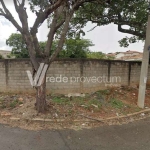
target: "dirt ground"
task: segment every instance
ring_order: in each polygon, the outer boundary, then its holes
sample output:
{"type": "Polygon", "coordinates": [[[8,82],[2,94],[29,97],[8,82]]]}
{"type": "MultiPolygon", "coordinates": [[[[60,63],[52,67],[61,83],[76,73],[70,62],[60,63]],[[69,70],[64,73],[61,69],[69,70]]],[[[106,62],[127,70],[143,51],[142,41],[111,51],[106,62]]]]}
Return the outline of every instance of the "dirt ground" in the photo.
{"type": "MultiPolygon", "coordinates": [[[[110,88],[106,90],[101,90],[94,93],[86,94],[85,93],[85,97],[67,97],[63,95],[57,95],[52,94],[47,96],[48,111],[44,114],[38,114],[34,107],[35,101],[35,96],[26,94],[12,94],[0,93],[0,111],[1,117],[0,122],[3,123],[10,124],[13,126],[18,126],[29,129],[58,128],[74,128],[78,129],[84,127],[90,127],[102,125],[104,124],[104,122],[98,121],[95,124],[94,120],[99,120],[106,118],[125,115],[136,112],[142,110],[137,107],[138,87],[125,87],[123,86],[118,88],[110,88]],[[51,120],[51,124],[46,122],[42,123],[39,121],[33,123],[29,120],[34,119],[38,118],[42,118],[46,120],[51,120]],[[19,118],[22,120],[14,121],[10,120],[10,116],[12,118],[19,118]]],[[[150,88],[147,88],[146,92],[146,96],[145,107],[150,109],[150,88]]],[[[122,122],[128,122],[131,120],[122,120],[122,122]]],[[[107,124],[116,124],[112,122],[107,124]]],[[[121,124],[120,120],[118,124],[121,124]]]]}

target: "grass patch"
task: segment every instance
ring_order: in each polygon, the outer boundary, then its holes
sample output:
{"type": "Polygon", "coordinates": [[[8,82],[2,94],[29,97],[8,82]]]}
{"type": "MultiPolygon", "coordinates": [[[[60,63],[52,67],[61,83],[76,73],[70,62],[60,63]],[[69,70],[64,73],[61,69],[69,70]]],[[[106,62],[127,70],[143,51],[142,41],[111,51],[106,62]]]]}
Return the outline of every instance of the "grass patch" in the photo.
{"type": "Polygon", "coordinates": [[[102,106],[101,102],[97,101],[99,100],[94,99],[93,100],[89,100],[87,103],[87,105],[88,107],[96,105],[94,106],[96,107],[97,105],[97,108],[101,108],[102,106]]]}
{"type": "Polygon", "coordinates": [[[67,99],[63,97],[53,97],[52,100],[52,102],[57,103],[57,104],[62,105],[68,103],[68,99],[67,99]]]}
{"type": "Polygon", "coordinates": [[[110,94],[110,90],[108,89],[104,90],[101,90],[97,92],[95,92],[99,95],[106,95],[110,94]]]}
{"type": "Polygon", "coordinates": [[[124,107],[124,103],[123,102],[116,99],[112,99],[111,98],[110,103],[112,107],[120,109],[124,107]]]}
{"type": "Polygon", "coordinates": [[[76,105],[80,106],[85,104],[86,98],[80,97],[75,97],[74,99],[73,97],[72,103],[76,104],[76,105]]]}
{"type": "Polygon", "coordinates": [[[18,104],[22,104],[17,100],[15,100],[13,101],[8,105],[12,108],[15,108],[18,104]]]}
{"type": "Polygon", "coordinates": [[[52,100],[52,102],[57,104],[60,105],[66,105],[66,106],[68,105],[73,106],[84,107],[86,109],[91,110],[91,109],[95,110],[99,110],[102,106],[102,104],[99,100],[95,99],[88,99],[85,97],[72,97],[71,99],[66,97],[53,97],[52,100]]]}

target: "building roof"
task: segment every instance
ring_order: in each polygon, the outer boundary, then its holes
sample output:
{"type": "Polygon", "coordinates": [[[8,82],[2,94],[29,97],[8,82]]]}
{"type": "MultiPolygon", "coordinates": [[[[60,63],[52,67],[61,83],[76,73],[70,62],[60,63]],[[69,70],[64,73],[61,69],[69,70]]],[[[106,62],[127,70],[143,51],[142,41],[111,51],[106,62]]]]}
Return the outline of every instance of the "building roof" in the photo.
{"type": "Polygon", "coordinates": [[[137,55],[128,56],[124,56],[122,57],[116,59],[118,60],[142,60],[142,58],[143,54],[141,53],[137,55]]]}

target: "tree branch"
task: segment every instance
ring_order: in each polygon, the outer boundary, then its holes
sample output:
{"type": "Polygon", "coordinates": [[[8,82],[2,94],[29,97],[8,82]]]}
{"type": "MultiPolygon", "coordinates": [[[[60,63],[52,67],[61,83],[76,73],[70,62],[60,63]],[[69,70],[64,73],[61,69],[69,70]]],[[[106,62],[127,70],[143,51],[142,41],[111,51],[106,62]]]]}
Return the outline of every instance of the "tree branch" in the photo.
{"type": "Polygon", "coordinates": [[[38,14],[34,24],[32,28],[31,27],[31,32],[36,34],[37,32],[38,27],[46,20],[44,19],[47,19],[49,15],[61,5],[65,0],[58,0],[57,2],[52,5],[48,5],[50,6],[46,9],[45,10],[43,13],[42,9],[38,14]]]}
{"type": "Polygon", "coordinates": [[[59,8],[59,9],[54,12],[54,16],[50,27],[50,31],[48,35],[48,38],[45,51],[45,55],[48,56],[49,56],[50,52],[51,49],[50,49],[52,45],[54,36],[56,32],[61,26],[64,22],[65,20],[66,19],[62,19],[59,23],[57,23],[59,19],[59,18],[63,12],[64,6],[60,7],[59,8]]]}
{"type": "Polygon", "coordinates": [[[23,0],[21,4],[19,3],[18,5],[16,0],[13,0],[14,2],[15,7],[16,11],[18,14],[20,20],[22,24],[22,27],[23,33],[22,33],[27,44],[28,49],[30,57],[30,59],[35,70],[37,71],[39,66],[38,62],[36,58],[36,51],[38,51],[39,50],[37,36],[36,38],[36,33],[35,36],[32,36],[30,32],[29,31],[28,22],[27,18],[28,18],[26,11],[25,7],[24,9],[25,1],[23,0]]]}
{"type": "Polygon", "coordinates": [[[4,10],[7,15],[10,14],[10,13],[5,4],[3,0],[0,0],[1,3],[4,10]]]}
{"type": "Polygon", "coordinates": [[[50,29],[48,36],[48,38],[45,50],[45,55],[48,56],[49,56],[51,45],[52,47],[53,37],[54,39],[55,30],[57,22],[58,17],[56,13],[57,12],[54,12],[54,16],[51,24],[50,29]]]}
{"type": "Polygon", "coordinates": [[[22,1],[21,5],[24,6],[25,4],[25,0],[22,0],[22,1]]]}
{"type": "MultiPolygon", "coordinates": [[[[4,16],[4,17],[10,21],[17,29],[21,34],[23,31],[19,24],[18,24],[12,15],[7,8],[3,0],[0,0],[1,3],[4,10],[6,14],[2,13],[0,13],[0,15],[4,16]]],[[[2,11],[1,10],[1,12],[2,12],[2,11]]]]}
{"type": "Polygon", "coordinates": [[[25,6],[21,4],[17,5],[17,1],[16,0],[12,0],[14,1],[15,8],[18,14],[20,20],[22,24],[23,30],[24,32],[28,32],[29,31],[28,28],[28,22],[27,18],[28,18],[26,11],[27,10],[23,7],[25,6]]]}
{"type": "Polygon", "coordinates": [[[27,33],[23,35],[23,39],[24,38],[28,49],[31,62],[35,70],[37,71],[39,66],[38,62],[36,58],[35,48],[31,35],[28,33],[27,33]]]}
{"type": "Polygon", "coordinates": [[[39,56],[43,57],[44,55],[42,51],[40,49],[39,42],[37,37],[36,34],[30,32],[32,36],[33,43],[35,47],[35,50],[39,56]]]}
{"type": "Polygon", "coordinates": [[[146,34],[137,32],[138,31],[134,31],[129,29],[123,29],[121,24],[118,24],[118,31],[125,33],[131,34],[137,36],[138,36],[142,38],[146,37],[146,34]]]}
{"type": "MultiPolygon", "coordinates": [[[[126,21],[123,21],[122,17],[121,19],[121,15],[122,14],[118,13],[118,24],[117,22],[118,26],[118,31],[125,33],[131,34],[137,36],[138,36],[142,38],[146,37],[146,33],[142,33],[138,32],[135,30],[136,31],[129,29],[124,29],[123,30],[122,25],[130,25],[131,27],[131,23],[129,24],[127,24],[127,22],[124,24],[122,23],[126,21]]],[[[134,22],[134,24],[135,24],[135,23],[134,22]]]]}
{"type": "Polygon", "coordinates": [[[49,63],[51,63],[53,60],[54,62],[54,60],[58,54],[61,50],[65,41],[65,38],[69,27],[70,19],[71,19],[73,15],[73,11],[69,13],[70,14],[66,16],[65,23],[63,28],[61,32],[60,41],[59,39],[58,45],[56,49],[50,57],[49,59],[49,63]]]}

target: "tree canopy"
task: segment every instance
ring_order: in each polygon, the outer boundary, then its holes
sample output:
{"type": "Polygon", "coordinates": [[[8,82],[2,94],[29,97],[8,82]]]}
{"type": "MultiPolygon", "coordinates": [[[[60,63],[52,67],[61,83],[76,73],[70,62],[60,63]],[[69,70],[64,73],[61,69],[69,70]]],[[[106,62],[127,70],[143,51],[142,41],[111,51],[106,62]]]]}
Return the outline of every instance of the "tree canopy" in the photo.
{"type": "Polygon", "coordinates": [[[12,49],[11,54],[15,56],[17,58],[29,58],[29,55],[27,49],[27,45],[26,45],[24,40],[23,39],[21,34],[13,34],[6,40],[6,44],[11,47],[12,47],[12,49]]]}
{"type": "Polygon", "coordinates": [[[107,25],[111,23],[113,23],[118,26],[118,31],[123,33],[127,33],[132,35],[130,38],[126,37],[119,41],[121,47],[122,46],[127,47],[130,43],[134,43],[138,41],[139,40],[145,40],[146,33],[146,29],[148,14],[147,10],[148,6],[148,2],[144,0],[111,0],[110,4],[107,3],[96,5],[95,2],[91,3],[88,3],[85,8],[85,6],[78,10],[74,19],[75,20],[81,23],[83,27],[88,21],[90,21],[96,24],[95,27],[98,26],[102,26],[107,25]]]}
{"type": "MultiPolygon", "coordinates": [[[[63,47],[62,48],[61,52],[59,53],[57,57],[62,58],[85,58],[87,57],[87,53],[90,51],[89,47],[94,45],[92,43],[90,40],[84,39],[74,38],[76,39],[69,38],[71,39],[66,39],[63,47]]],[[[11,55],[15,56],[17,58],[29,58],[29,54],[26,43],[21,34],[16,33],[12,33],[9,38],[6,40],[6,44],[11,47],[12,47],[11,55]]],[[[50,55],[54,52],[57,46],[58,42],[58,40],[54,40],[52,44],[51,51],[50,55]]],[[[46,46],[46,40],[45,42],[41,42],[40,40],[39,44],[41,51],[45,51],[44,50],[46,46]]]]}

